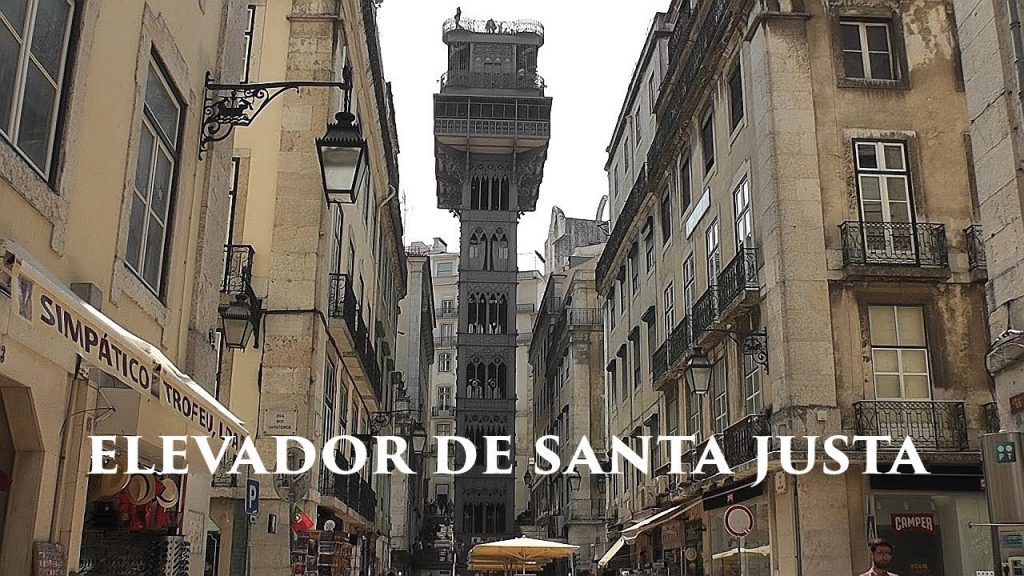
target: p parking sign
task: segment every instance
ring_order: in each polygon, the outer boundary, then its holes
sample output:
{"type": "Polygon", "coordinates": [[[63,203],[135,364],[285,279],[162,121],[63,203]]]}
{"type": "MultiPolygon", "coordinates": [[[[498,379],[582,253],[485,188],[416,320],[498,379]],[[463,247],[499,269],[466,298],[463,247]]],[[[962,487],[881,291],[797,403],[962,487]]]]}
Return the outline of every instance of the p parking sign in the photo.
{"type": "Polygon", "coordinates": [[[249,515],[257,515],[259,511],[260,484],[258,480],[249,478],[246,483],[245,502],[244,512],[249,515]]]}

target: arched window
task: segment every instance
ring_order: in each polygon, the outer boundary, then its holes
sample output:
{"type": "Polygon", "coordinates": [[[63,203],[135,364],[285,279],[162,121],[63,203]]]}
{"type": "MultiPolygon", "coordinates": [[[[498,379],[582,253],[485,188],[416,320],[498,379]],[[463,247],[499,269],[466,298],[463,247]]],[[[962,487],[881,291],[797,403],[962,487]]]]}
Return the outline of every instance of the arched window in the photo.
{"type": "Polygon", "coordinates": [[[500,210],[509,210],[509,195],[510,183],[508,177],[501,178],[500,187],[500,200],[498,204],[500,210]]]}
{"type": "Polygon", "coordinates": [[[491,245],[495,251],[495,262],[496,260],[498,270],[508,270],[509,248],[509,244],[507,236],[499,229],[497,234],[492,239],[491,245]]]}
{"type": "Polygon", "coordinates": [[[477,177],[473,177],[471,180],[470,203],[470,209],[480,209],[482,192],[481,194],[481,184],[482,186],[481,178],[477,177]]]}
{"type": "Polygon", "coordinates": [[[469,266],[473,269],[485,269],[489,242],[483,231],[479,229],[470,236],[469,247],[469,266]]]}

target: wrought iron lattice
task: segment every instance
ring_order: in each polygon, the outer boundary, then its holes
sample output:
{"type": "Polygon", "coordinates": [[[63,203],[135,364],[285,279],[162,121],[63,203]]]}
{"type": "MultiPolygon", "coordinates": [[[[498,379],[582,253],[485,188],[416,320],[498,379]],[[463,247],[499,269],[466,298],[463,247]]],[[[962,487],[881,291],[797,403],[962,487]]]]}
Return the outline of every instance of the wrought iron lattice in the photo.
{"type": "Polygon", "coordinates": [[[856,431],[860,435],[874,435],[891,436],[894,440],[895,445],[890,445],[890,449],[896,449],[905,437],[912,437],[916,447],[938,451],[964,451],[969,447],[964,403],[959,401],[901,400],[861,401],[854,403],[856,431]]]}
{"type": "Polygon", "coordinates": [[[283,92],[304,87],[336,87],[345,91],[345,110],[349,110],[351,82],[351,71],[346,67],[343,71],[343,81],[291,81],[245,84],[224,84],[214,82],[211,74],[207,71],[204,89],[204,106],[199,147],[199,159],[207,151],[213,143],[221,141],[230,136],[236,126],[249,126],[259,113],[263,111],[267,105],[283,92]]]}
{"type": "Polygon", "coordinates": [[[251,288],[252,268],[255,252],[253,246],[228,244],[224,246],[225,254],[225,271],[221,291],[228,294],[246,294],[251,288]]]}
{"type": "Polygon", "coordinates": [[[723,452],[730,467],[734,467],[756,459],[756,436],[767,436],[771,434],[769,418],[763,414],[752,414],[726,428],[720,437],[723,452]]]}
{"type": "Polygon", "coordinates": [[[948,251],[944,225],[928,223],[894,222],[862,222],[848,221],[840,225],[842,240],[844,266],[853,265],[891,265],[908,266],[948,267],[948,251]]]}
{"type": "Polygon", "coordinates": [[[984,242],[982,235],[982,229],[981,225],[976,224],[968,227],[964,230],[966,238],[969,266],[970,270],[987,267],[987,261],[984,242]]]}
{"type": "Polygon", "coordinates": [[[756,254],[756,249],[744,246],[719,274],[717,287],[720,306],[724,309],[746,290],[757,290],[758,286],[756,254]]]}

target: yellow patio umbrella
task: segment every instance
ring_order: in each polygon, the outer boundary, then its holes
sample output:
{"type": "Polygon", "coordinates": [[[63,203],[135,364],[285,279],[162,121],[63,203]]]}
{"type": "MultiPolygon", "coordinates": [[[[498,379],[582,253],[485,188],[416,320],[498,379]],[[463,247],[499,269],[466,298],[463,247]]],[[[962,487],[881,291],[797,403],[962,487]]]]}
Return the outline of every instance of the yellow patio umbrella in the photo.
{"type": "Polygon", "coordinates": [[[508,561],[508,566],[520,567],[524,575],[529,562],[546,562],[556,559],[569,558],[580,547],[572,545],[524,537],[475,545],[471,550],[468,561],[471,565],[475,563],[498,565],[508,561]]]}

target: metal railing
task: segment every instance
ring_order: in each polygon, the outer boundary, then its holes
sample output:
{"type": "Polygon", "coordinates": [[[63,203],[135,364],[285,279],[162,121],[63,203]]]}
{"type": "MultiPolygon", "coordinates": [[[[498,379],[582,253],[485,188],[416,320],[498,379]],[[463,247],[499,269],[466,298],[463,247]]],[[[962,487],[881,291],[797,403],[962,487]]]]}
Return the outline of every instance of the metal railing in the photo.
{"type": "Polygon", "coordinates": [[[455,417],[455,406],[436,406],[431,408],[431,417],[455,417]]]}
{"type": "Polygon", "coordinates": [[[224,246],[225,258],[224,275],[222,283],[221,292],[229,294],[244,294],[251,290],[252,270],[255,253],[253,246],[228,244],[224,246]]]}
{"type": "Polygon", "coordinates": [[[358,327],[356,319],[358,309],[349,275],[340,273],[331,273],[328,303],[328,316],[337,319],[344,319],[353,335],[358,327]]]}
{"type": "Polygon", "coordinates": [[[948,252],[944,225],[929,223],[891,222],[867,222],[847,221],[840,225],[841,230],[844,266],[855,265],[896,265],[907,266],[948,267],[948,252]]]}
{"type": "Polygon", "coordinates": [[[767,436],[771,435],[769,418],[763,414],[752,414],[734,423],[723,431],[719,439],[723,452],[730,467],[734,467],[755,459],[757,455],[755,436],[767,436]]]}
{"type": "Polygon", "coordinates": [[[453,318],[457,317],[458,313],[457,309],[454,308],[450,309],[446,309],[442,308],[438,313],[438,318],[453,318]]]}
{"type": "Polygon", "coordinates": [[[667,372],[668,364],[668,352],[670,341],[666,340],[653,354],[651,360],[652,380],[656,381],[667,372]]]}
{"type": "Polygon", "coordinates": [[[522,120],[455,118],[435,118],[435,134],[439,136],[487,136],[510,137],[539,138],[550,138],[550,122],[539,120],[522,120]]]}
{"type": "Polygon", "coordinates": [[[990,402],[982,406],[983,412],[983,421],[984,431],[987,433],[994,433],[999,432],[1001,428],[1001,423],[997,402],[990,402]]]}
{"type": "MultiPolygon", "coordinates": [[[[376,505],[377,500],[376,493],[370,483],[365,480],[358,474],[350,474],[346,475],[332,474],[330,479],[322,485],[322,489],[326,488],[333,496],[341,501],[371,522],[375,521],[376,505]]],[[[343,458],[339,458],[339,467],[343,469],[351,468],[343,458]]]]}
{"type": "Polygon", "coordinates": [[[598,284],[601,284],[608,273],[612,263],[615,259],[617,250],[624,245],[625,234],[630,225],[637,215],[646,194],[648,172],[646,163],[639,168],[637,177],[620,212],[615,220],[614,226],[606,242],[607,248],[603,251],[596,267],[595,273],[598,284]]]}
{"type": "Polygon", "coordinates": [[[854,408],[856,431],[858,435],[872,435],[891,436],[894,442],[888,447],[894,450],[898,448],[905,437],[912,437],[916,448],[938,451],[963,451],[969,448],[964,401],[896,400],[884,400],[872,401],[866,400],[854,402],[854,408]]]}
{"type": "Polygon", "coordinates": [[[965,232],[967,249],[969,266],[970,270],[987,267],[987,260],[981,225],[976,224],[967,227],[964,231],[965,232]]]}
{"type": "Polygon", "coordinates": [[[758,290],[756,252],[755,248],[743,247],[725,267],[717,278],[718,302],[721,308],[725,308],[747,290],[758,290]]]}
{"type": "Polygon", "coordinates": [[[505,89],[530,89],[543,90],[545,86],[544,78],[535,72],[520,71],[515,73],[494,73],[455,69],[449,70],[441,76],[440,81],[442,89],[448,87],[459,87],[505,89]]]}
{"type": "Polygon", "coordinates": [[[544,27],[541,22],[530,19],[523,19],[508,21],[501,21],[465,18],[449,18],[443,23],[442,34],[446,34],[458,30],[463,30],[476,33],[512,34],[529,33],[535,34],[543,38],[544,34],[544,27]]]}
{"type": "Polygon", "coordinates": [[[691,337],[690,326],[691,322],[689,317],[684,317],[673,330],[669,337],[668,362],[668,366],[673,366],[686,352],[691,346],[691,337]]]}
{"type": "Polygon", "coordinates": [[[707,329],[713,324],[718,317],[719,307],[717,285],[711,285],[698,299],[694,304],[691,311],[692,317],[692,335],[695,340],[707,329]]]}
{"type": "Polygon", "coordinates": [[[457,337],[453,335],[448,336],[439,336],[435,337],[435,347],[440,348],[455,348],[457,343],[457,337]]]}

